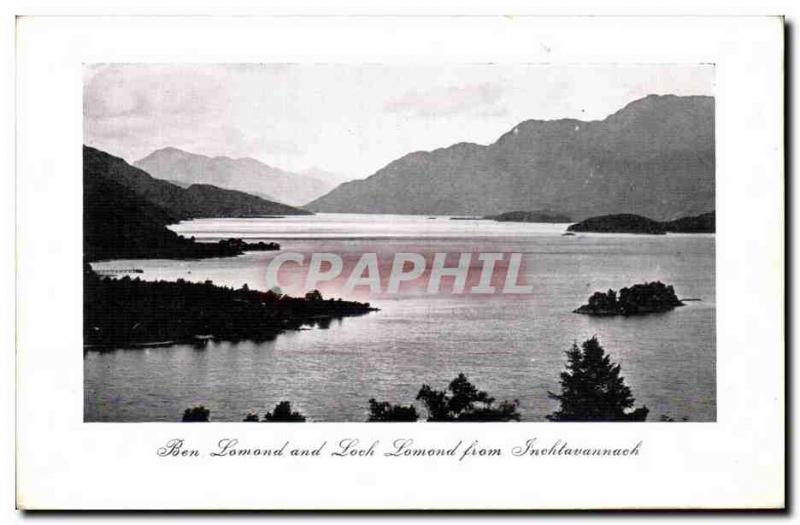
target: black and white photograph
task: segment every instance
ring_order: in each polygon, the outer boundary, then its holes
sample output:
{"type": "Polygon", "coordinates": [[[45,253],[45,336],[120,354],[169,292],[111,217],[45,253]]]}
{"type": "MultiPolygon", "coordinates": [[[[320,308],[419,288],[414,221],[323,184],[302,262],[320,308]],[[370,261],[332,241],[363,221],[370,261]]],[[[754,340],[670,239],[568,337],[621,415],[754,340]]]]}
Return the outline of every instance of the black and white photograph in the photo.
{"type": "Polygon", "coordinates": [[[20,14],[14,23],[14,243],[13,425],[15,506],[21,510],[284,511],[549,511],[786,510],[787,380],[786,284],[788,197],[785,49],[790,28],[781,16],[536,15],[542,8],[484,12],[472,6],[349,10],[330,5],[321,12],[265,4],[248,11],[165,10],[166,6],[128,13],[20,14]]]}
{"type": "Polygon", "coordinates": [[[90,64],[85,67],[83,172],[84,246],[84,417],[87,422],[175,422],[605,421],[708,422],[716,419],[714,66],[710,64],[582,65],[455,64],[446,66],[241,64],[90,64]]]}

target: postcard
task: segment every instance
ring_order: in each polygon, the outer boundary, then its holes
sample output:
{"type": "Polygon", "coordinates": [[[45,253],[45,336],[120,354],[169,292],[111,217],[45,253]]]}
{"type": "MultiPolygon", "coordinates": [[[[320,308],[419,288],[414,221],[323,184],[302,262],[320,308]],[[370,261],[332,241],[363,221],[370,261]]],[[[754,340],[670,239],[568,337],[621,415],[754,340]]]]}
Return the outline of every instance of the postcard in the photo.
{"type": "Polygon", "coordinates": [[[28,509],[598,509],[777,508],[784,506],[783,23],[781,18],[291,17],[238,18],[23,17],[18,20],[18,428],[18,507],[28,509]]]}

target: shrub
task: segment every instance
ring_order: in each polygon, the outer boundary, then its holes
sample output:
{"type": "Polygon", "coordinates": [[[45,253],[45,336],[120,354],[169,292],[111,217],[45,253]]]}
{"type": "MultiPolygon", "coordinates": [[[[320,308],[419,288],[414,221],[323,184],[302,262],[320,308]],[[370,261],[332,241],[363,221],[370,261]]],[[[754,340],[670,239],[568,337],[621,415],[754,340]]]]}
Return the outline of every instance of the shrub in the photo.
{"type": "Polygon", "coordinates": [[[209,422],[210,410],[201,405],[190,408],[188,408],[183,412],[182,422],[209,422]]]}
{"type": "Polygon", "coordinates": [[[468,381],[467,377],[462,372],[448,386],[446,391],[433,390],[429,385],[423,385],[416,398],[425,404],[428,414],[427,421],[452,421],[473,422],[520,421],[520,415],[517,411],[519,404],[518,400],[510,401],[504,401],[497,407],[492,406],[495,400],[484,391],[480,391],[468,381]]]}
{"type": "Polygon", "coordinates": [[[367,422],[416,422],[419,416],[414,406],[392,405],[387,402],[378,402],[373,398],[369,400],[370,414],[367,422]]]}
{"type": "Polygon", "coordinates": [[[560,402],[560,409],[546,417],[551,421],[644,421],[649,411],[645,406],[627,413],[626,410],[632,408],[635,401],[629,388],[620,374],[621,369],[620,365],[613,363],[596,338],[596,336],[582,343],[580,349],[575,342],[568,352],[567,370],[561,373],[561,394],[547,393],[550,397],[560,402]]]}
{"type": "Polygon", "coordinates": [[[291,405],[289,401],[280,401],[275,407],[272,412],[267,412],[264,417],[263,422],[305,422],[307,418],[298,412],[291,410],[291,405]]]}

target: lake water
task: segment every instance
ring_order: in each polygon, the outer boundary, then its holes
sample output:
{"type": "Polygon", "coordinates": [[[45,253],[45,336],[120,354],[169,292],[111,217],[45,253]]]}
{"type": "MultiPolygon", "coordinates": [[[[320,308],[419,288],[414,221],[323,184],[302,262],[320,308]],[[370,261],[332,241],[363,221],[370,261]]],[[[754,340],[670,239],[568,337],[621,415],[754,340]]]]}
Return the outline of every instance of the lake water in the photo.
{"type": "MultiPolygon", "coordinates": [[[[188,221],[172,227],[183,235],[210,241],[232,237],[281,242],[281,252],[251,252],[238,257],[192,261],[156,260],[120,260],[92,264],[96,270],[141,268],[143,279],[211,281],[220,285],[266,289],[266,266],[275,255],[289,251],[305,254],[305,265],[312,251],[340,254],[347,272],[363,253],[378,253],[382,282],[386,280],[395,252],[434,253],[491,252],[524,254],[520,281],[532,285],[533,294],[447,294],[451,281],[444,279],[441,293],[430,295],[414,281],[401,288],[400,294],[371,293],[364,287],[343,293],[343,277],[319,287],[323,295],[369,301],[381,311],[331,322],[328,327],[282,333],[273,342],[221,342],[84,353],[84,413],[86,421],[178,421],[185,407],[202,404],[211,409],[211,421],[239,421],[251,410],[262,414],[284,399],[313,421],[366,421],[368,398],[411,404],[423,382],[441,390],[460,372],[497,399],[519,399],[523,421],[540,421],[558,405],[547,397],[547,391],[559,392],[558,381],[569,345],[594,336],[620,365],[638,406],[647,405],[653,422],[663,415],[695,421],[716,420],[714,234],[657,236],[602,234],[561,235],[566,225],[510,223],[411,216],[323,214],[277,219],[213,219],[188,221]],[[638,317],[592,317],[571,313],[594,292],[655,280],[674,285],[678,297],[702,299],[667,313],[638,317]]],[[[303,293],[305,267],[288,263],[280,275],[283,292],[303,293]]],[[[457,254],[447,264],[457,264],[457,254]]]]}

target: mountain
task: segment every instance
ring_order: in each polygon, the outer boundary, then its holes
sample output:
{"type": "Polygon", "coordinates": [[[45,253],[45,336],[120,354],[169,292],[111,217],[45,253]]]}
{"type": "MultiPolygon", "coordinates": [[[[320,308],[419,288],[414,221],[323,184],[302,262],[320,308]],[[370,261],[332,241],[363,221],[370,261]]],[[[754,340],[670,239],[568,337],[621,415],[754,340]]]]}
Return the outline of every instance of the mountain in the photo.
{"type": "Polygon", "coordinates": [[[328,171],[315,166],[298,172],[302,175],[308,176],[322,181],[326,181],[331,185],[331,189],[339,184],[353,180],[353,177],[341,173],[328,171]]]}
{"type": "Polygon", "coordinates": [[[123,258],[130,253],[143,251],[146,246],[165,246],[178,241],[178,235],[169,230],[164,226],[179,219],[167,210],[151,204],[123,186],[108,179],[89,175],[84,177],[83,212],[84,255],[90,260],[111,258],[121,253],[123,258]]]}
{"type": "Polygon", "coordinates": [[[166,258],[190,259],[195,258],[233,256],[242,253],[241,249],[215,243],[198,243],[182,237],[165,227],[176,218],[168,211],[151,204],[120,184],[104,178],[84,177],[84,205],[83,212],[84,256],[87,261],[111,259],[166,258]]]}
{"type": "MultiPolygon", "coordinates": [[[[223,240],[217,243],[200,243],[182,237],[165,226],[193,216],[188,211],[211,210],[211,216],[228,211],[242,211],[236,201],[226,200],[227,194],[220,198],[219,189],[212,186],[195,185],[184,191],[184,204],[178,207],[172,200],[169,206],[163,206],[153,201],[172,199],[172,194],[165,199],[161,196],[176,191],[158,187],[167,183],[150,178],[146,173],[130,166],[123,160],[92,148],[84,147],[83,211],[84,256],[87,261],[110,259],[171,258],[185,259],[236,256],[247,250],[272,248],[265,245],[253,245],[237,240],[223,240]],[[212,210],[210,202],[215,202],[212,210]]],[[[275,203],[266,203],[271,210],[275,203]]]]}
{"type": "Polygon", "coordinates": [[[251,158],[210,157],[191,153],[171,147],[157,150],[133,164],[157,178],[167,180],[180,184],[211,184],[223,188],[270,196],[279,202],[297,206],[308,202],[326,193],[334,187],[336,183],[304,174],[293,173],[269,166],[251,158]]]}
{"type": "Polygon", "coordinates": [[[95,177],[108,179],[129,189],[135,194],[149,203],[167,211],[177,220],[195,218],[224,217],[256,217],[260,216],[309,214],[309,212],[244,193],[220,188],[205,184],[194,184],[184,188],[163,180],[157,179],[140,169],[130,165],[122,159],[84,145],[84,177],[95,177]]]}
{"type": "Polygon", "coordinates": [[[414,152],[392,162],[366,179],[345,183],[305,206],[312,211],[444,215],[491,215],[503,210],[554,209],[579,220],[590,216],[617,213],[640,213],[662,220],[701,213],[714,207],[714,98],[702,96],[685,97],[652,95],[635,101],[601,121],[559,120],[529,120],[521,123],[487,146],[464,142],[429,152],[414,152]]]}
{"type": "MultiPolygon", "coordinates": [[[[262,199],[270,201],[278,201],[274,197],[260,192],[251,191],[249,192],[244,192],[250,195],[256,196],[262,199]]],[[[160,179],[183,188],[188,188],[194,184],[185,182],[166,179],[160,179]]]]}
{"type": "Polygon", "coordinates": [[[110,259],[163,258],[190,258],[237,255],[240,251],[213,244],[201,244],[181,237],[165,226],[180,219],[174,213],[150,203],[129,189],[107,178],[86,174],[84,178],[83,213],[84,256],[87,261],[110,259]]]}

